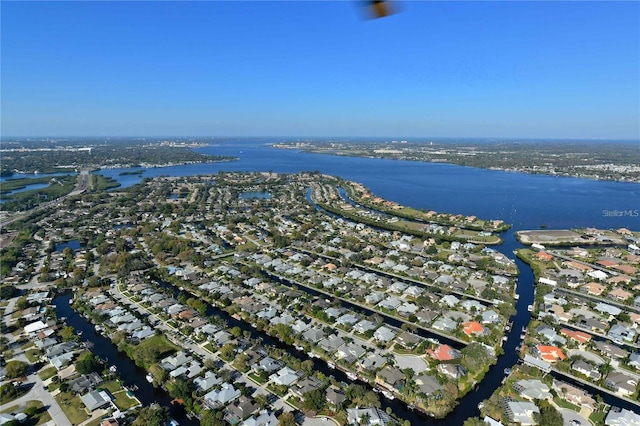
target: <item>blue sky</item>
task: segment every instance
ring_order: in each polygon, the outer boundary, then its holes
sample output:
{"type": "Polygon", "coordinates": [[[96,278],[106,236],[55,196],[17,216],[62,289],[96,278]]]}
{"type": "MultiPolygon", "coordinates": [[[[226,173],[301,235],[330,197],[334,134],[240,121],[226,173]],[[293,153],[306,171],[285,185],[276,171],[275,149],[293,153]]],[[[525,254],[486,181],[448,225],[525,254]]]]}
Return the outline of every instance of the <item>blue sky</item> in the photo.
{"type": "Polygon", "coordinates": [[[173,135],[248,136],[415,136],[640,139],[640,2],[458,1],[402,2],[400,13],[379,20],[364,20],[357,0],[330,1],[73,2],[1,2],[1,102],[2,134],[6,136],[173,135]]]}

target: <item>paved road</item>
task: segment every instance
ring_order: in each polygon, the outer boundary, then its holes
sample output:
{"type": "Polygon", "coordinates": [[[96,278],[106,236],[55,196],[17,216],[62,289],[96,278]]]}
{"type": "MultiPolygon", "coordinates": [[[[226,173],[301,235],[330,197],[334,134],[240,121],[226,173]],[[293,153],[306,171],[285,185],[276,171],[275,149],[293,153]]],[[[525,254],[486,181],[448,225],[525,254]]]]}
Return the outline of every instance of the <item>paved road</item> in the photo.
{"type": "MultiPolygon", "coordinates": [[[[41,401],[46,408],[56,426],[61,426],[72,425],[51,394],[46,390],[42,379],[38,376],[37,371],[32,371],[27,377],[27,383],[33,383],[33,387],[23,396],[6,404],[0,405],[0,412],[5,412],[6,408],[16,405],[26,404],[28,401],[33,400],[41,401]]],[[[11,320],[11,314],[14,309],[18,297],[9,300],[3,320],[6,326],[9,326],[11,320]]],[[[14,359],[31,364],[22,350],[18,346],[14,354],[14,359]]],[[[15,337],[10,334],[2,334],[9,339],[10,347],[15,341],[15,337]]]]}
{"type": "MultiPolygon", "coordinates": [[[[111,292],[120,303],[124,303],[129,305],[131,309],[136,308],[139,312],[148,314],[150,319],[156,320],[156,327],[162,329],[170,340],[183,347],[202,357],[203,360],[210,359],[217,362],[221,361],[225,363],[224,368],[234,372],[234,382],[239,382],[243,383],[248,387],[256,388],[256,394],[275,395],[266,388],[267,383],[260,385],[250,379],[248,375],[237,370],[216,355],[218,353],[212,353],[195,342],[164,321],[160,319],[146,308],[140,304],[132,300],[125,294],[121,292],[120,286],[117,284],[111,288],[111,292]]],[[[286,403],[283,399],[279,399],[272,405],[277,409],[281,408],[286,411],[291,411],[294,409],[286,403]]]]}
{"type": "Polygon", "coordinates": [[[57,206],[65,199],[69,197],[81,194],[89,188],[90,181],[89,177],[91,171],[87,169],[83,169],[78,176],[76,187],[73,191],[66,195],[49,202],[37,206],[27,211],[19,213],[7,219],[0,223],[0,229],[14,222],[25,218],[34,213],[47,208],[57,206]]]}

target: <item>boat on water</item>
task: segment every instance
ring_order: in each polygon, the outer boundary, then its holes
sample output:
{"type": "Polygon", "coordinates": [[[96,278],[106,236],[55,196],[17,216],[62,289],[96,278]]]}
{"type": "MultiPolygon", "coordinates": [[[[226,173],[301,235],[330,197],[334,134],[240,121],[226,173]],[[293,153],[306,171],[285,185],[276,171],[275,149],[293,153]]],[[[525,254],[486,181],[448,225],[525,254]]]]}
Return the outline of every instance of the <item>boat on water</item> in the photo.
{"type": "Polygon", "coordinates": [[[386,391],[388,390],[383,390],[382,393],[386,398],[390,400],[394,400],[395,398],[395,397],[392,392],[386,391]]]}
{"type": "Polygon", "coordinates": [[[154,380],[152,375],[151,374],[147,374],[145,377],[148,382],[150,383],[154,382],[152,381],[154,380]]]}
{"type": "Polygon", "coordinates": [[[527,310],[529,311],[527,312],[532,312],[533,310],[533,305],[528,305],[527,310]]]}
{"type": "Polygon", "coordinates": [[[355,373],[348,371],[347,373],[346,371],[346,375],[349,379],[353,380],[356,380],[358,377],[355,373]]]}
{"type": "Polygon", "coordinates": [[[109,371],[113,373],[115,373],[117,371],[117,367],[114,365],[113,365],[109,367],[109,371]]]}
{"type": "Polygon", "coordinates": [[[415,404],[412,403],[408,405],[408,408],[412,410],[414,410],[416,408],[415,404]]]}
{"type": "Polygon", "coordinates": [[[327,366],[332,369],[335,369],[335,364],[333,362],[329,361],[327,361],[327,366]]]}
{"type": "Polygon", "coordinates": [[[484,402],[480,401],[482,402],[478,403],[478,409],[480,409],[484,408],[484,402]]]}
{"type": "Polygon", "coordinates": [[[508,368],[508,367],[504,369],[504,374],[507,375],[511,373],[511,368],[508,368]]]}
{"type": "Polygon", "coordinates": [[[76,333],[78,336],[82,336],[83,332],[82,330],[78,331],[76,333]]]}
{"type": "Polygon", "coordinates": [[[518,293],[515,293],[514,295],[514,299],[517,300],[519,300],[519,296],[520,297],[518,293]]]}

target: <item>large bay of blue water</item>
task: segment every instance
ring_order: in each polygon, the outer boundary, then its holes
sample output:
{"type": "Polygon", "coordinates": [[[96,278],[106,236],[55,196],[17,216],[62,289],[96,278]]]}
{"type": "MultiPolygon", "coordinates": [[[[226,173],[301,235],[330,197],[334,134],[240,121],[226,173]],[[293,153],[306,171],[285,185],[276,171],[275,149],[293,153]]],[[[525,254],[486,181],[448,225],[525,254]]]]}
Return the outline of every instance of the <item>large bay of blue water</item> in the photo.
{"type": "MultiPolygon", "coordinates": [[[[538,229],[543,225],[551,229],[562,228],[591,227],[610,229],[623,227],[640,231],[640,217],[634,216],[634,210],[640,209],[640,184],[527,174],[481,169],[441,163],[431,163],[311,154],[293,150],[272,149],[268,142],[251,140],[217,144],[198,149],[201,153],[238,157],[238,161],[145,169],[143,175],[121,175],[122,172],[139,169],[102,170],[97,173],[115,178],[125,188],[136,184],[146,177],[215,174],[221,171],[269,171],[281,173],[295,173],[303,171],[318,171],[362,183],[377,195],[415,208],[477,216],[484,219],[501,219],[514,225],[512,229],[502,235],[506,243],[497,248],[513,259],[513,249],[520,246],[513,235],[515,231],[523,229],[538,229]]],[[[531,317],[525,306],[533,302],[533,274],[525,264],[516,259],[519,268],[517,314],[513,318],[513,327],[503,347],[505,352],[477,388],[462,399],[459,406],[444,420],[436,421],[394,406],[404,418],[410,418],[412,424],[462,424],[464,419],[478,414],[477,404],[491,395],[500,384],[503,377],[503,369],[514,365],[519,358],[515,349],[521,328],[526,327],[531,317]]],[[[632,409],[636,408],[604,394],[606,403],[632,409]]]]}
{"type": "Polygon", "coordinates": [[[130,169],[102,170],[98,173],[113,177],[125,187],[138,183],[142,177],[153,177],[162,175],[179,176],[202,174],[214,174],[220,171],[270,171],[282,173],[294,173],[302,171],[318,171],[363,183],[379,196],[413,207],[475,216],[491,219],[501,219],[514,225],[514,229],[538,229],[542,224],[551,228],[598,227],[607,229],[622,227],[639,230],[640,217],[610,215],[610,211],[627,212],[640,208],[640,184],[508,172],[474,168],[448,164],[311,154],[297,151],[271,148],[266,142],[237,141],[197,149],[204,154],[238,156],[238,161],[145,169],[143,176],[119,174],[130,169]]]}

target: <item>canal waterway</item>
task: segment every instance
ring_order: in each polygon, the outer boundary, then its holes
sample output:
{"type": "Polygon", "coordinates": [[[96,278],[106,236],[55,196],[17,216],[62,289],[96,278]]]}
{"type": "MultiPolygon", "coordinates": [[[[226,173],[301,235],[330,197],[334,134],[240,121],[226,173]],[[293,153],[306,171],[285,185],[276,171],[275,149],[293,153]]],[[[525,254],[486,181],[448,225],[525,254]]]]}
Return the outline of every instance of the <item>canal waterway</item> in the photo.
{"type": "MultiPolygon", "coordinates": [[[[297,358],[301,361],[312,360],[314,371],[319,371],[328,377],[333,376],[337,381],[347,383],[356,382],[370,390],[374,389],[371,385],[360,380],[353,381],[347,377],[346,373],[337,368],[333,369],[329,367],[326,362],[317,358],[312,358],[306,353],[284,343],[262,331],[257,330],[249,324],[233,317],[226,312],[208,303],[207,305],[206,315],[218,317],[224,321],[229,328],[238,327],[243,331],[249,332],[252,339],[259,339],[263,344],[285,350],[291,355],[297,358]]],[[[447,421],[433,419],[421,412],[409,409],[405,403],[397,399],[389,400],[380,394],[381,405],[384,410],[388,407],[401,418],[410,420],[412,425],[444,425],[447,421]]],[[[181,291],[184,291],[169,283],[161,281],[157,281],[161,287],[169,290],[172,294],[174,298],[178,298],[181,291]]]]}
{"type": "Polygon", "coordinates": [[[81,340],[93,344],[91,351],[102,359],[106,361],[109,366],[116,366],[118,374],[128,388],[138,387],[133,393],[145,406],[155,403],[169,408],[172,418],[178,421],[180,425],[193,426],[199,425],[199,421],[188,419],[182,406],[170,404],[172,399],[167,392],[162,389],[153,387],[145,378],[147,373],[143,368],[139,367],[123,353],[119,352],[111,340],[97,333],[93,324],[78,313],[69,305],[69,300],[74,296],[70,292],[56,296],[53,300],[58,318],[65,317],[65,323],[73,328],[77,332],[82,332],[81,340]]]}
{"type": "MultiPolygon", "coordinates": [[[[196,150],[206,154],[238,156],[239,161],[146,169],[143,175],[120,175],[125,169],[104,170],[99,172],[118,181],[122,188],[136,184],[142,179],[161,175],[180,176],[215,174],[221,171],[270,171],[280,173],[293,173],[314,170],[362,183],[378,196],[412,207],[456,214],[475,215],[483,219],[500,219],[514,225],[511,229],[501,234],[505,243],[495,248],[515,261],[520,271],[517,282],[519,298],[516,304],[517,314],[512,318],[513,326],[503,347],[505,352],[475,390],[462,399],[458,407],[445,421],[450,424],[462,424],[465,419],[478,414],[477,403],[490,396],[504,378],[503,371],[518,362],[519,356],[515,349],[520,343],[519,334],[528,324],[531,316],[526,307],[534,301],[534,279],[530,268],[512,254],[514,250],[522,246],[515,238],[515,232],[524,229],[537,229],[543,226],[553,229],[585,227],[638,229],[640,221],[639,217],[611,216],[605,211],[635,209],[640,203],[640,184],[497,171],[446,164],[309,154],[292,150],[280,150],[269,148],[267,140],[237,140],[196,150]]],[[[441,423],[430,419],[414,418],[417,424],[441,423]]]]}

